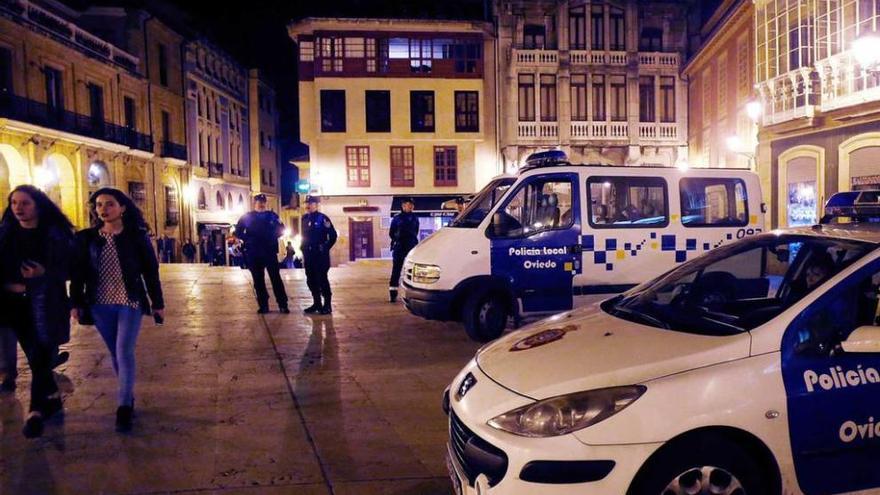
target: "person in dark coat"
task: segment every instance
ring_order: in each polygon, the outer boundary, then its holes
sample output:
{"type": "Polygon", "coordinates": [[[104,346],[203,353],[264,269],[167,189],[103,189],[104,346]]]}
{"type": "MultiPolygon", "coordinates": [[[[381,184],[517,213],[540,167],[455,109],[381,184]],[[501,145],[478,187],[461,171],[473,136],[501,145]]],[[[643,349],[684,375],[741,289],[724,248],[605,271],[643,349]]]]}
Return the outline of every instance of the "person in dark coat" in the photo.
{"type": "Polygon", "coordinates": [[[241,217],[236,226],[235,236],[244,242],[244,259],[252,275],[258,306],[258,313],[263,314],[269,312],[268,305],[269,297],[265,282],[265,272],[268,272],[277,304],[281,313],[289,313],[288,298],[280,273],[280,267],[278,261],[278,240],[282,235],[284,227],[277,214],[267,209],[267,199],[265,194],[257,194],[254,198],[254,209],[241,217]]]}
{"type": "Polygon", "coordinates": [[[391,223],[389,234],[391,239],[391,246],[393,257],[393,264],[389,286],[389,296],[392,303],[396,301],[398,294],[399,282],[404,260],[409,252],[418,244],[420,227],[419,219],[413,212],[414,204],[412,198],[405,198],[401,205],[401,213],[395,216],[391,223]]]}
{"type": "Polygon", "coordinates": [[[307,314],[330,314],[332,310],[331,304],[332,294],[328,278],[328,274],[330,266],[330,251],[337,239],[337,233],[330,219],[319,211],[319,198],[314,196],[308,196],[306,201],[308,213],[302,217],[302,247],[307,283],[313,298],[313,304],[303,311],[307,314]]]}
{"type": "Polygon", "coordinates": [[[159,263],[142,214],[133,201],[124,193],[114,188],[101,188],[91,195],[89,202],[93,226],[77,233],[76,263],[71,282],[71,296],[74,306],[70,316],[83,324],[94,324],[108,348],[114,370],[118,378],[117,394],[116,431],[125,432],[132,430],[134,413],[135,349],[143,315],[152,314],[158,325],[164,321],[164,301],[159,275],[159,263]]]}
{"type": "Polygon", "coordinates": [[[195,259],[196,249],[194,245],[191,240],[187,240],[185,244],[181,248],[182,253],[185,258],[187,263],[193,263],[195,259]]]}
{"type": "Polygon", "coordinates": [[[74,248],[72,224],[55,204],[41,190],[29,185],[22,185],[15,188],[8,197],[8,205],[0,222],[0,313],[0,325],[12,329],[26,356],[32,373],[29,414],[23,430],[25,436],[31,438],[42,435],[45,420],[62,409],[62,398],[51,372],[59,344],[68,342],[70,336],[69,303],[66,282],[69,278],[74,248]]]}

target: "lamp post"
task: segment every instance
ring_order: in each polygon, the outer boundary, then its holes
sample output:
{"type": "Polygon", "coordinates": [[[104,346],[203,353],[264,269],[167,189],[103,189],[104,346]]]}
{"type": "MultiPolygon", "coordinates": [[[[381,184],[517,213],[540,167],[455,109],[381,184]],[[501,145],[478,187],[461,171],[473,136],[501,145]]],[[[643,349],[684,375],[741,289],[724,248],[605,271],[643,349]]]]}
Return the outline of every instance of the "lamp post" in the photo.
{"type": "Polygon", "coordinates": [[[868,32],[858,37],[853,43],[852,48],[854,57],[862,70],[872,75],[880,74],[880,35],[875,32],[868,32]]]}

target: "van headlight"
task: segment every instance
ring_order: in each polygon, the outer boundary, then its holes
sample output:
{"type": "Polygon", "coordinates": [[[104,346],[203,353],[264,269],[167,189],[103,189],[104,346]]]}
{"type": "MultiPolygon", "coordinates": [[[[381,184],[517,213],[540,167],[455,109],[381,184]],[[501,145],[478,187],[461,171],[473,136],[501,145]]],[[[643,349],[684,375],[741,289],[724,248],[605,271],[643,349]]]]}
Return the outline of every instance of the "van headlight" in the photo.
{"type": "Polygon", "coordinates": [[[513,410],[491,419],[488,423],[491,427],[517,435],[528,437],[550,437],[564,435],[588,427],[606,419],[621,411],[637,399],[646,391],[646,386],[634,385],[592,390],[549,398],[513,410]]]}
{"type": "Polygon", "coordinates": [[[437,282],[439,280],[441,271],[440,267],[435,265],[414,263],[412,270],[412,275],[413,281],[417,283],[430,284],[437,282]]]}

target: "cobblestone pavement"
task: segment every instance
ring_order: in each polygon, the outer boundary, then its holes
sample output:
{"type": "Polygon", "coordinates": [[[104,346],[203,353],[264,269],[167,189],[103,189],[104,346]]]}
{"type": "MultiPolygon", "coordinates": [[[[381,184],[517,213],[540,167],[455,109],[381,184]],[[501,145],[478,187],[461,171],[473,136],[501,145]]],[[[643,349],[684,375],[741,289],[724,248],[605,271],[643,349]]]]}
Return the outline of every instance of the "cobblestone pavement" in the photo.
{"type": "Polygon", "coordinates": [[[137,349],[136,424],[133,434],[115,434],[115,381],[107,352],[93,327],[74,327],[69,362],[59,368],[56,378],[64,394],[65,415],[49,421],[43,438],[28,441],[21,435],[31,377],[21,356],[18,392],[0,397],[0,494],[201,493],[236,494],[448,494],[451,490],[444,463],[446,419],[440,408],[442,389],[478,348],[456,324],[424,321],[409,314],[402,305],[387,302],[388,263],[362,262],[330,270],[334,294],[333,316],[304,317],[296,309],[311,304],[302,270],[283,270],[293,313],[257,315],[248,272],[239,269],[188,265],[163,265],[162,277],[168,308],[165,326],[157,327],[145,318],[137,349]]]}

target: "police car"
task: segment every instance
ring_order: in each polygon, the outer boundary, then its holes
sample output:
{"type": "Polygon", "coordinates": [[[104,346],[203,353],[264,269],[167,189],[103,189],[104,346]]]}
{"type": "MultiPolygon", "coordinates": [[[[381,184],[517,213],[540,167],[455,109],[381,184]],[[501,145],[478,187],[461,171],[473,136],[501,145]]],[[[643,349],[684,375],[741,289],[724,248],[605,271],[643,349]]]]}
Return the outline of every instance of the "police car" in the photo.
{"type": "Polygon", "coordinates": [[[485,495],[504,494],[792,494],[880,493],[880,305],[880,191],[835,194],[820,225],[765,233],[722,246],[609,300],[551,317],[484,346],[452,382],[443,399],[449,422],[448,464],[456,493],[485,495]]]}
{"type": "Polygon", "coordinates": [[[430,319],[463,321],[469,336],[483,342],[499,337],[511,316],[517,319],[561,312],[603,297],[598,295],[619,293],[686,260],[740,238],[762,232],[763,219],[759,178],[748,170],[724,169],[692,169],[685,171],[667,167],[624,167],[571,165],[561,151],[535,154],[517,176],[498,176],[476,195],[454,221],[411,250],[404,265],[403,300],[411,313],[430,319]]]}

